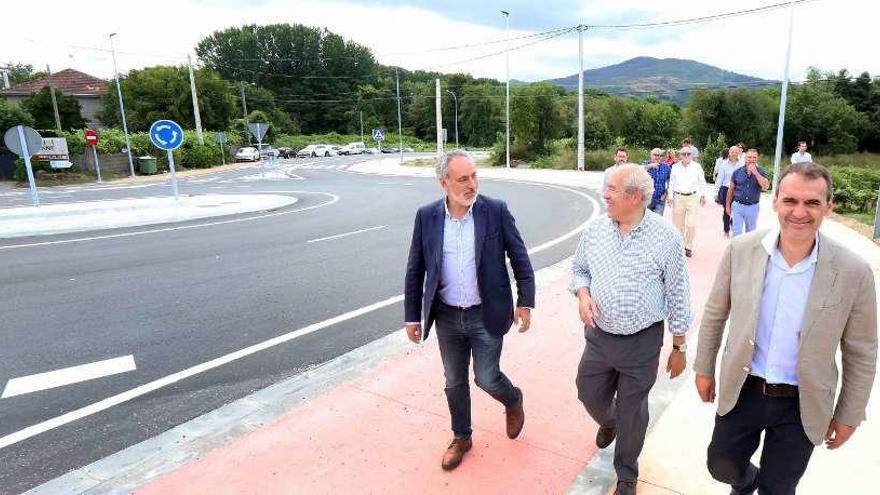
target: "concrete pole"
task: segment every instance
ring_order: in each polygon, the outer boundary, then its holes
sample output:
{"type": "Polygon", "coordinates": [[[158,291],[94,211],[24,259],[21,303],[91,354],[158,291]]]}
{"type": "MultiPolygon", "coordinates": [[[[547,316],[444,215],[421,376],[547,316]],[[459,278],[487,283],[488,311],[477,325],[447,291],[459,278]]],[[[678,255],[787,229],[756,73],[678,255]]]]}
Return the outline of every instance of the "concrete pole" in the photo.
{"type": "Polygon", "coordinates": [[[361,141],[364,142],[364,136],[363,117],[363,112],[359,110],[360,118],[360,131],[361,141]]]}
{"type": "Polygon", "coordinates": [[[792,42],[792,36],[794,21],[794,0],[790,0],[790,13],[787,50],[784,68],[784,79],[782,84],[780,102],[780,113],[779,113],[774,164],[773,189],[776,190],[780,174],[785,118],[787,98],[787,94],[789,82],[789,70],[792,42]]]}
{"type": "Polygon", "coordinates": [[[135,173],[133,165],[133,160],[129,134],[128,131],[123,99],[120,82],[118,69],[113,42],[113,37],[117,34],[112,32],[109,36],[114,67],[114,72],[120,108],[121,119],[124,133],[130,170],[131,177],[135,177],[135,173]]]}
{"type": "MultiPolygon", "coordinates": [[[[246,104],[245,85],[244,81],[240,81],[241,98],[244,118],[245,125],[247,129],[249,124],[248,119],[248,113],[246,104]]],[[[248,130],[248,144],[251,144],[251,136],[248,130]]]]}
{"type": "Polygon", "coordinates": [[[55,89],[52,77],[52,73],[48,63],[46,67],[47,72],[47,76],[54,116],[57,130],[59,134],[62,132],[62,128],[60,116],[56,96],[55,89]]]}
{"type": "MultiPolygon", "coordinates": [[[[506,167],[510,169],[510,80],[509,47],[509,41],[505,43],[506,47],[506,89],[505,108],[506,148],[506,167]]],[[[509,12],[505,11],[501,11],[505,18],[505,35],[509,37],[509,12]]]]}
{"type": "Polygon", "coordinates": [[[10,88],[10,84],[8,76],[8,70],[6,69],[0,69],[0,75],[2,75],[3,88],[5,89],[9,89],[10,88]]]}
{"type": "Polygon", "coordinates": [[[399,153],[400,163],[403,164],[403,149],[402,130],[401,107],[400,89],[399,80],[399,72],[397,67],[395,67],[397,100],[397,107],[399,142],[399,153]]]}
{"type": "Polygon", "coordinates": [[[455,113],[454,111],[455,121],[454,123],[455,133],[456,149],[460,149],[459,141],[458,128],[458,114],[457,95],[453,92],[449,90],[445,91],[452,96],[454,100],[454,107],[455,113]]]}
{"type": "Polygon", "coordinates": [[[578,108],[577,123],[578,129],[577,152],[577,171],[583,171],[585,167],[584,160],[584,137],[585,133],[584,124],[584,79],[583,74],[584,70],[583,63],[583,32],[587,27],[580,24],[577,28],[578,32],[579,50],[578,92],[578,108]]]}
{"type": "Polygon", "coordinates": [[[440,78],[435,79],[435,95],[436,103],[435,101],[436,124],[436,139],[437,159],[439,160],[443,153],[442,121],[441,100],[441,93],[440,78]]]}
{"type": "Polygon", "coordinates": [[[187,55],[188,65],[188,69],[190,81],[192,101],[193,103],[194,114],[197,136],[200,145],[204,145],[204,138],[202,128],[196,87],[192,63],[190,54],[187,55]]]}

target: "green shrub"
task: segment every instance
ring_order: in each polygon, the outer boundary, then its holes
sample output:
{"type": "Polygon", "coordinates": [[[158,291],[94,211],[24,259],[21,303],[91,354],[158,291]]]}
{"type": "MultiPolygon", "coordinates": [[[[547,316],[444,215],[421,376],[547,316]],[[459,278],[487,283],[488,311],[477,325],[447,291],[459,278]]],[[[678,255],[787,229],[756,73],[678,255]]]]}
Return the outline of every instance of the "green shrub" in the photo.
{"type": "Polygon", "coordinates": [[[221,160],[219,146],[214,144],[207,144],[201,145],[197,143],[184,147],[181,162],[181,166],[188,168],[209,168],[214,166],[220,164],[221,160]]]}
{"type": "Polygon", "coordinates": [[[878,189],[880,185],[880,169],[863,167],[839,167],[829,167],[832,177],[835,208],[841,212],[857,212],[868,213],[873,211],[876,206],[878,189]]]}
{"type": "MultiPolygon", "coordinates": [[[[19,182],[27,182],[28,180],[24,159],[20,158],[15,161],[15,169],[13,179],[19,182]]],[[[52,172],[53,171],[48,162],[40,162],[31,160],[32,171],[36,177],[38,171],[52,172]]]]}

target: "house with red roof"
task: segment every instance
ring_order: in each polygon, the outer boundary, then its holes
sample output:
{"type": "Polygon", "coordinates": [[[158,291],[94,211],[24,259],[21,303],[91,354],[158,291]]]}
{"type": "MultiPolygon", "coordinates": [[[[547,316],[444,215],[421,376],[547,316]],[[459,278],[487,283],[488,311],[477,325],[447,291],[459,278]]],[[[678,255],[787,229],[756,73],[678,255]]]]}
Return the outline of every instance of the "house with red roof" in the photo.
{"type": "MultiPolygon", "coordinates": [[[[108,81],[90,75],[73,69],[66,69],[52,74],[52,81],[56,91],[60,91],[65,95],[75,97],[80,105],[82,115],[89,127],[96,128],[101,126],[96,116],[101,106],[101,99],[108,90],[108,81]]],[[[37,93],[49,85],[47,76],[43,76],[37,79],[0,90],[0,96],[13,103],[20,104],[25,97],[37,93]]]]}

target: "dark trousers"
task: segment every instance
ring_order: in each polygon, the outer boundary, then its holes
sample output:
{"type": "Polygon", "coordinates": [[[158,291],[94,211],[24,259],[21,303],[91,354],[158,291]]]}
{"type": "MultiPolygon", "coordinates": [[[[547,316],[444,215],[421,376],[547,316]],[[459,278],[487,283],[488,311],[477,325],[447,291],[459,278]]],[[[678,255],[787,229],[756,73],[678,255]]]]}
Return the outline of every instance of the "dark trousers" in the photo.
{"type": "Polygon", "coordinates": [[[720,186],[718,193],[718,198],[723,210],[723,214],[722,218],[723,222],[723,229],[724,233],[729,233],[731,229],[731,223],[732,221],[730,215],[727,214],[726,209],[726,203],[728,190],[728,186],[720,186]]]}
{"type": "Polygon", "coordinates": [[[445,391],[451,416],[451,424],[454,435],[459,438],[470,436],[472,432],[471,423],[471,402],[469,386],[469,365],[471,354],[473,355],[475,380],[476,385],[506,406],[512,406],[519,402],[521,397],[520,393],[500,370],[500,359],[504,337],[491,335],[484,327],[481,310],[479,306],[462,310],[438,302],[436,317],[436,330],[445,376],[445,391]]]}
{"type": "Polygon", "coordinates": [[[715,427],[707,455],[708,470],[716,480],[729,484],[737,491],[753,485],[757,476],[758,491],[761,495],[783,495],[794,494],[798,483],[805,471],[814,447],[807,437],[802,426],[797,398],[769,397],[758,391],[744,387],[734,408],[725,416],[716,416],[715,427]],[[750,459],[759,446],[762,431],[764,435],[764,444],[760,460],[760,469],[750,463],[750,459]]]}
{"type": "Polygon", "coordinates": [[[579,398],[589,414],[600,426],[616,428],[616,443],[614,457],[614,465],[619,481],[636,481],[638,477],[638,458],[643,447],[649,419],[648,395],[656,380],[658,369],[660,351],[663,343],[663,323],[659,322],[633,335],[621,336],[608,333],[598,328],[585,327],[586,346],[580,362],[576,381],[579,398]]]}

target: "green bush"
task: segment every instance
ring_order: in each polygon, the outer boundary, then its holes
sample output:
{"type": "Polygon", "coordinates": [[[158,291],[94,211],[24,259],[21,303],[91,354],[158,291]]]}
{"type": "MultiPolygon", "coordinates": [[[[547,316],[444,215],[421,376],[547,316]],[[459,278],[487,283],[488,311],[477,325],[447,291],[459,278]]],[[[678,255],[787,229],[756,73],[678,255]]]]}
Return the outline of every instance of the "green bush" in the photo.
{"type": "Polygon", "coordinates": [[[207,144],[207,140],[205,145],[201,145],[197,143],[184,147],[181,162],[181,166],[188,168],[209,168],[220,164],[221,160],[219,145],[212,144],[207,144]]]}
{"type": "Polygon", "coordinates": [[[832,166],[828,168],[832,175],[835,207],[839,212],[871,213],[876,206],[878,188],[880,188],[880,169],[860,167],[842,167],[832,166]]]}
{"type": "MultiPolygon", "coordinates": [[[[13,179],[19,182],[27,182],[28,180],[24,159],[20,158],[15,161],[15,169],[13,179]]],[[[37,171],[51,172],[53,171],[48,162],[40,162],[31,160],[32,171],[36,177],[37,171]]]]}

